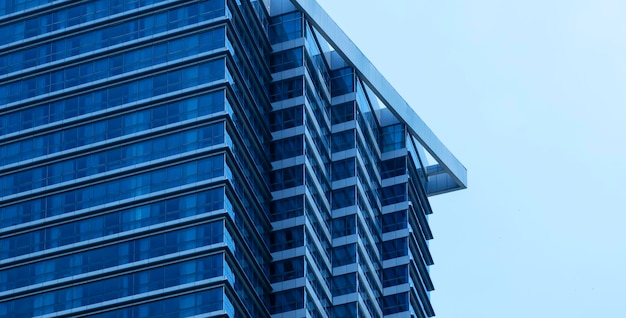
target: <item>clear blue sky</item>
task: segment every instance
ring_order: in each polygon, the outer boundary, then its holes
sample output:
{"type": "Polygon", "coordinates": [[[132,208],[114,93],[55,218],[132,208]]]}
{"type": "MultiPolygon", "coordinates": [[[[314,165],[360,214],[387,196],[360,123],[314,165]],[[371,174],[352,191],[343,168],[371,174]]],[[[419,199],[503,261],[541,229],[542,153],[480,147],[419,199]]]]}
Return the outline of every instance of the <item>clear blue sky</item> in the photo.
{"type": "Polygon", "coordinates": [[[318,0],[321,4],[468,169],[469,189],[432,198],[435,213],[430,219],[435,238],[430,245],[436,263],[430,270],[437,289],[431,296],[438,318],[470,317],[493,318],[542,317],[626,317],[626,115],[626,0],[534,0],[518,1],[484,0],[465,1],[455,0],[318,0]]]}

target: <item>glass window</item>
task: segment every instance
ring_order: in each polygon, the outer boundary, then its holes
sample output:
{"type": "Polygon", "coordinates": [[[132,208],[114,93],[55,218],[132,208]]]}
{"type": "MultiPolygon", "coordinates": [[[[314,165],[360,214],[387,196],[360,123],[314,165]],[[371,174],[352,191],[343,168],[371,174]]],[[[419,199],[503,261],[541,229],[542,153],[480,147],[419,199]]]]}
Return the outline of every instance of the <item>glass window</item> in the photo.
{"type": "Polygon", "coordinates": [[[338,161],[332,163],[331,170],[332,181],[339,180],[355,176],[355,171],[356,159],[353,157],[338,161]]]}
{"type": "Polygon", "coordinates": [[[303,66],[303,51],[302,47],[292,49],[275,53],[270,56],[270,68],[272,73],[280,72],[281,71],[298,67],[303,66]]]}
{"type": "Polygon", "coordinates": [[[270,248],[271,252],[275,252],[298,247],[304,246],[304,230],[303,226],[299,226],[295,227],[281,230],[273,231],[270,236],[270,248]]]}
{"type": "Polygon", "coordinates": [[[408,248],[407,237],[387,241],[383,242],[382,247],[383,260],[395,258],[408,255],[408,248]]]}
{"type": "Polygon", "coordinates": [[[352,129],[348,130],[332,134],[331,145],[331,149],[333,153],[345,150],[352,149],[355,147],[355,131],[352,129]]]}
{"type": "Polygon", "coordinates": [[[357,290],[357,282],[356,273],[352,273],[333,277],[332,282],[332,293],[333,297],[335,297],[351,293],[355,293],[357,290]]]}
{"type": "Polygon", "coordinates": [[[299,165],[297,166],[290,167],[270,172],[270,185],[271,191],[277,191],[301,185],[304,183],[303,166],[299,165]]]}
{"type": "Polygon", "coordinates": [[[354,91],[354,73],[353,69],[348,67],[349,68],[345,68],[337,70],[333,70],[331,73],[331,96],[337,96],[349,93],[354,91]]]}
{"type": "MultiPolygon", "coordinates": [[[[343,305],[333,306],[332,309],[332,317],[357,317],[357,303],[353,302],[352,303],[342,304],[343,305]]],[[[362,315],[358,315],[359,318],[362,315]]]]}
{"type": "Polygon", "coordinates": [[[150,192],[191,183],[224,175],[224,155],[215,156],[185,163],[177,166],[172,166],[149,172],[78,189],[52,195],[42,198],[33,199],[16,204],[22,208],[28,208],[29,212],[25,212],[18,218],[6,218],[12,214],[4,213],[9,207],[0,208],[0,226],[8,226],[34,220],[78,210],[145,194],[150,192]],[[175,172],[181,169],[189,174],[179,177],[175,172]],[[160,180],[161,177],[163,182],[152,182],[156,180],[160,180]]]}
{"type": "Polygon", "coordinates": [[[388,315],[396,313],[408,311],[409,309],[409,297],[408,293],[399,293],[401,294],[396,294],[383,297],[383,314],[388,315]]]}
{"type": "Polygon", "coordinates": [[[269,39],[272,44],[283,42],[294,39],[302,37],[303,26],[304,22],[302,18],[302,14],[298,11],[289,13],[283,15],[272,17],[270,18],[269,33],[269,39]]]}
{"type": "MultiPolygon", "coordinates": [[[[111,46],[164,31],[195,23],[199,20],[197,16],[186,16],[183,20],[178,20],[180,15],[192,11],[198,12],[198,2],[189,5],[173,9],[167,12],[160,12],[120,24],[99,29],[78,35],[43,44],[37,47],[8,54],[0,55],[0,75],[76,55],[111,46]],[[32,52],[36,56],[26,61],[15,61],[15,57],[25,56],[32,52]],[[43,48],[50,46],[53,54],[49,55],[36,55],[47,51],[43,48]],[[150,27],[140,29],[137,25],[145,25],[150,27]]],[[[55,11],[53,16],[57,23],[52,26],[54,30],[64,28],[68,24],[74,24],[81,23],[82,19],[76,19],[66,10],[55,11]]],[[[201,10],[201,17],[206,20],[224,15],[224,0],[210,0],[203,3],[214,5],[217,9],[201,10]]],[[[42,33],[50,32],[47,25],[38,30],[42,33]]],[[[104,12],[100,16],[107,16],[115,10],[108,14],[104,12]]],[[[94,21],[94,17],[86,20],[94,21]]],[[[110,8],[110,4],[104,3],[110,8]]],[[[84,4],[88,6],[94,4],[84,4]]]]}
{"type": "Polygon", "coordinates": [[[296,310],[304,307],[304,288],[298,288],[294,289],[272,293],[270,296],[270,312],[273,314],[296,310]]]}
{"type": "Polygon", "coordinates": [[[355,186],[351,186],[332,191],[332,209],[337,209],[346,207],[351,206],[355,204],[355,186]]]}
{"type": "Polygon", "coordinates": [[[301,76],[283,80],[276,82],[271,83],[270,88],[270,98],[272,102],[283,100],[296,97],[303,95],[303,79],[301,76]]]}
{"type": "Polygon", "coordinates": [[[349,235],[356,234],[356,225],[357,219],[355,214],[335,219],[333,219],[332,224],[332,238],[336,238],[349,235]]]}
{"type": "Polygon", "coordinates": [[[332,263],[333,267],[337,267],[357,262],[356,261],[356,244],[349,244],[342,246],[333,248],[332,257],[332,263]]]}
{"type": "Polygon", "coordinates": [[[276,161],[288,158],[299,156],[304,154],[304,135],[298,135],[292,137],[280,139],[272,142],[270,145],[270,161],[276,161]]]}
{"type": "Polygon", "coordinates": [[[384,179],[402,175],[406,174],[406,156],[401,156],[403,157],[399,157],[387,160],[381,162],[381,178],[384,179]]]}
{"type": "Polygon", "coordinates": [[[304,276],[304,257],[297,257],[294,258],[278,261],[273,262],[270,267],[270,279],[272,283],[298,278],[304,276]]]}
{"type": "Polygon", "coordinates": [[[383,279],[383,287],[387,287],[397,285],[408,283],[408,265],[402,265],[400,266],[392,267],[384,269],[382,273],[383,279]]]}
{"type": "Polygon", "coordinates": [[[405,130],[403,124],[396,124],[390,126],[382,127],[380,137],[380,141],[382,152],[386,152],[394,150],[401,149],[405,147],[405,130]]]}
{"type": "MultiPolygon", "coordinates": [[[[156,77],[150,77],[103,89],[98,91],[87,93],[74,97],[21,110],[16,113],[21,113],[22,118],[32,117],[32,112],[43,108],[50,117],[38,118],[36,124],[41,125],[77,116],[83,114],[113,107],[118,106],[125,102],[137,101],[144,98],[155,96],[156,92],[153,88],[156,80],[156,77]],[[106,98],[110,95],[115,95],[111,92],[116,91],[118,86],[124,87],[121,91],[125,96],[117,96],[111,99],[106,98]]],[[[225,67],[224,60],[220,59],[182,69],[169,72],[171,73],[177,73],[193,71],[201,74],[200,80],[204,82],[208,82],[222,78],[224,78],[225,67]]],[[[36,121],[30,120],[25,120],[18,125],[0,126],[0,134],[10,133],[22,129],[32,128],[36,121]]],[[[120,130],[112,131],[107,129],[109,136],[119,136],[120,130]]],[[[185,81],[185,87],[190,87],[197,84],[197,82],[191,81],[185,81]]],[[[0,156],[0,160],[6,164],[5,158],[0,156]]],[[[217,101],[223,106],[223,98],[217,101]]],[[[5,120],[8,118],[3,115],[0,119],[5,120]]],[[[212,106],[217,103],[211,103],[212,106]]]]}
{"type": "Polygon", "coordinates": [[[401,183],[403,184],[399,184],[387,187],[383,187],[381,190],[381,205],[388,205],[403,202],[407,200],[406,195],[406,183],[401,183]]]}
{"type": "Polygon", "coordinates": [[[189,294],[142,304],[106,312],[101,314],[89,315],[93,318],[122,318],[131,317],[140,318],[155,317],[192,316],[205,314],[209,312],[227,309],[226,304],[230,302],[225,296],[224,288],[220,287],[193,294],[189,294]]]}
{"type": "Polygon", "coordinates": [[[304,197],[301,195],[298,196],[290,197],[274,201],[272,201],[270,209],[270,220],[274,222],[303,215],[304,209],[304,197]]]}
{"type": "MultiPolygon", "coordinates": [[[[225,232],[223,220],[211,223],[142,238],[93,249],[69,255],[61,256],[36,263],[19,266],[2,271],[7,280],[0,280],[0,290],[12,289],[89,272],[169,254],[222,242],[225,232]],[[32,275],[24,275],[24,273],[32,273],[32,275]]],[[[93,231],[99,226],[101,231],[106,231],[108,219],[100,223],[94,223],[89,225],[93,231]]],[[[114,224],[120,220],[112,220],[114,224]]],[[[107,214],[107,219],[111,218],[107,214]]]]}
{"type": "Polygon", "coordinates": [[[337,124],[349,121],[354,120],[355,116],[355,105],[353,101],[348,102],[332,106],[331,111],[331,118],[332,124],[337,124]]]}
{"type": "Polygon", "coordinates": [[[383,233],[394,231],[407,228],[407,209],[402,211],[384,214],[382,217],[382,229],[383,233]]]}
{"type": "MultiPolygon", "coordinates": [[[[17,186],[9,186],[0,188],[0,195],[12,194],[54,184],[66,180],[74,179],[91,175],[105,171],[138,164],[171,155],[222,143],[224,139],[224,123],[218,123],[196,129],[177,133],[171,135],[111,149],[72,159],[59,162],[9,175],[16,177],[17,186]],[[106,165],[103,170],[87,167],[87,162],[99,162],[101,158],[106,158],[106,165]],[[194,140],[198,142],[188,143],[180,142],[184,140],[194,140]],[[163,151],[167,140],[167,152],[163,151]]],[[[88,134],[79,132],[81,129],[71,129],[62,132],[67,143],[62,144],[70,148],[70,141],[81,141],[73,143],[83,144],[89,141],[88,134]]],[[[44,142],[51,142],[52,138],[38,138],[34,141],[41,141],[39,148],[45,147],[44,142]]],[[[2,176],[0,180],[7,179],[9,176],[2,176]]]]}
{"type": "Polygon", "coordinates": [[[270,128],[272,132],[294,127],[301,126],[303,123],[303,108],[301,105],[294,107],[275,111],[270,114],[270,128]]]}

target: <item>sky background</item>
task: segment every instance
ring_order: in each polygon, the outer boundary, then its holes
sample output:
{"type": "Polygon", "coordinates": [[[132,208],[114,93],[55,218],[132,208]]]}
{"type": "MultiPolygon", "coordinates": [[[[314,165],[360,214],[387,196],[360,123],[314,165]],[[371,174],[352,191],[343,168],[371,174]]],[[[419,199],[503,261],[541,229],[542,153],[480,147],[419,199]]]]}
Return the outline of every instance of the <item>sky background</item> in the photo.
{"type": "Polygon", "coordinates": [[[468,169],[469,189],[431,198],[435,212],[430,219],[435,238],[430,245],[435,262],[430,271],[437,289],[430,295],[438,318],[472,317],[490,318],[545,317],[626,317],[626,134],[626,0],[537,0],[515,1],[489,0],[317,0],[339,25],[468,169]]]}

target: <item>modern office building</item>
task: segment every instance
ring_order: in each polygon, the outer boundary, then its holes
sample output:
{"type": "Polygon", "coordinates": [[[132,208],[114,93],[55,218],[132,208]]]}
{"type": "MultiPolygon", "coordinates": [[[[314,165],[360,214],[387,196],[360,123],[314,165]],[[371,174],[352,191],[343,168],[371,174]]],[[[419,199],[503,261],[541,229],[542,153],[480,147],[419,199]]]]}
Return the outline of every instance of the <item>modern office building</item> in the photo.
{"type": "Polygon", "coordinates": [[[392,86],[386,81],[314,0],[4,0],[0,6],[0,318],[37,317],[316,317],[433,317],[429,294],[434,288],[427,268],[434,263],[428,249],[430,204],[427,197],[466,188],[466,171],[392,86]]]}

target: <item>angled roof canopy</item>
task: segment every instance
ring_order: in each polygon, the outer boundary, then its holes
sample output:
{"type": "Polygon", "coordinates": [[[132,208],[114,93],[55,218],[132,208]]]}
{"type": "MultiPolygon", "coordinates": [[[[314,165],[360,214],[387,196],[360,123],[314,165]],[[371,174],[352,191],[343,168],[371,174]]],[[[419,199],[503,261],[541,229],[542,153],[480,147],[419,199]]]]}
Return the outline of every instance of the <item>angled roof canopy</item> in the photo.
{"type": "Polygon", "coordinates": [[[408,127],[410,133],[429,153],[438,163],[427,167],[427,174],[429,178],[428,194],[433,195],[467,188],[467,170],[438,138],[413,109],[365,56],[315,0],[290,0],[293,5],[305,14],[308,20],[347,63],[354,67],[361,78],[394,115],[408,127]]]}

